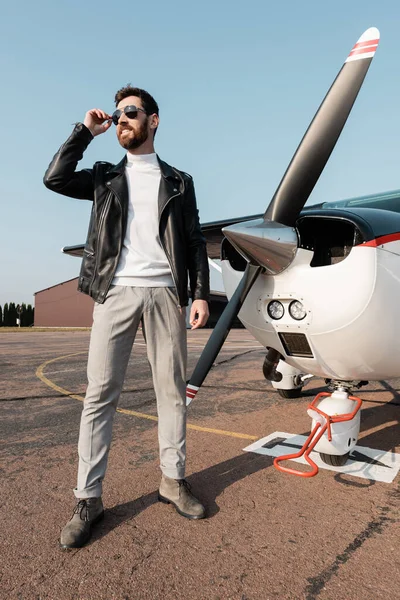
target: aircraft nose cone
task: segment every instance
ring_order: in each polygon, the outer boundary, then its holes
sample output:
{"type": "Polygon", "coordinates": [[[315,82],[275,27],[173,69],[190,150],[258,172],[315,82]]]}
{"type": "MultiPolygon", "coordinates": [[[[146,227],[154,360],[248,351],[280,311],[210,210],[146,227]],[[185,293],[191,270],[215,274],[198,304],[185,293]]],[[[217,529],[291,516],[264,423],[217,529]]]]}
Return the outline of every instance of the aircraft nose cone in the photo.
{"type": "Polygon", "coordinates": [[[222,229],[223,233],[236,249],[248,260],[264,267],[267,274],[275,275],[283,271],[290,265],[294,258],[297,250],[298,241],[295,229],[276,222],[259,219],[237,224],[222,229]]]}

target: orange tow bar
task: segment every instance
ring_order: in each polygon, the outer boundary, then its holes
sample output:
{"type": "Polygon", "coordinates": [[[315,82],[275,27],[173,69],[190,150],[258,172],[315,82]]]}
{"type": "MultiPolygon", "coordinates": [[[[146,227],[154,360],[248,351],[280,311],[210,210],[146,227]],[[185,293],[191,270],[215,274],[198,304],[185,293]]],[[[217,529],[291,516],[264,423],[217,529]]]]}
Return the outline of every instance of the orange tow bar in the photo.
{"type": "Polygon", "coordinates": [[[316,476],[319,470],[316,464],[309,455],[320,439],[327,430],[328,441],[332,441],[331,424],[352,420],[360,409],[362,404],[362,400],[354,395],[348,398],[356,403],[356,407],[352,413],[331,416],[326,414],[315,406],[319,399],[323,396],[331,396],[331,393],[323,392],[318,394],[311,404],[308,406],[308,410],[318,414],[313,419],[319,418],[316,424],[299,452],[274,458],[274,465],[279,471],[302,477],[311,477],[316,476]],[[284,467],[280,464],[282,461],[294,459],[302,457],[303,455],[308,464],[311,466],[311,471],[303,472],[288,467],[284,467]]]}

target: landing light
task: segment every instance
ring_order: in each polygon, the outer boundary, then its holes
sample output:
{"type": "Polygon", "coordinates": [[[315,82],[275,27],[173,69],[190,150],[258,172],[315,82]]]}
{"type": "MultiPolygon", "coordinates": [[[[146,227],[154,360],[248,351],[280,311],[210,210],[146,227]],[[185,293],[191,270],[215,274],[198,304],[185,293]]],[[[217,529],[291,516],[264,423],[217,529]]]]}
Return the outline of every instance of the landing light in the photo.
{"type": "Polygon", "coordinates": [[[278,320],[282,318],[284,314],[284,308],[281,302],[277,301],[273,301],[268,304],[267,310],[269,315],[272,319],[278,320]]]}
{"type": "Polygon", "coordinates": [[[294,301],[290,303],[289,308],[289,312],[292,318],[296,320],[301,320],[305,318],[306,314],[306,309],[305,309],[303,304],[299,301],[294,301]]]}

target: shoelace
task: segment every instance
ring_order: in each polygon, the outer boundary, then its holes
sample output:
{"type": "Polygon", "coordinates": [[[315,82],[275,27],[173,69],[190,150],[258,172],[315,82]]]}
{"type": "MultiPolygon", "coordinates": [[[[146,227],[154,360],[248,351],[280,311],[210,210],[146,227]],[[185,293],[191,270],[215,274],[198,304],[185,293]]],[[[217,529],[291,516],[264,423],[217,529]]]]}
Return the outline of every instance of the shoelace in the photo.
{"type": "Polygon", "coordinates": [[[191,492],[191,485],[184,479],[180,480],[179,481],[179,485],[184,487],[190,494],[191,492]]]}
{"type": "Polygon", "coordinates": [[[89,520],[89,514],[88,516],[89,510],[88,511],[87,501],[84,499],[80,500],[79,500],[73,511],[73,515],[79,513],[82,520],[87,521],[89,520]],[[82,512],[86,507],[86,511],[84,519],[82,516],[82,512]]]}

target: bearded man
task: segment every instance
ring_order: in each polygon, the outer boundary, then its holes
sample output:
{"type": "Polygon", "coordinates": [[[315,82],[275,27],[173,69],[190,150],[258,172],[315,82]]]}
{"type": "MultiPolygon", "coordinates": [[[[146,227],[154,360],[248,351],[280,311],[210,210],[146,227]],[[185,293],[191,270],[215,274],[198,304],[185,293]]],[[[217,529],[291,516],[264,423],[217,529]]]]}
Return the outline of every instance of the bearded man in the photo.
{"type": "Polygon", "coordinates": [[[201,232],[192,177],[167,164],[154,151],[154,137],[159,124],[159,108],[153,97],[145,90],[128,85],[117,92],[115,97],[116,111],[111,115],[100,109],[88,110],[83,122],[76,125],[71,135],[55,156],[44,177],[46,187],[65,196],[93,201],[93,206],[78,285],[78,289],[95,300],[87,369],[88,383],[81,420],[78,449],[79,459],[77,487],[73,490],[77,501],[72,518],[61,532],[60,544],[63,549],[82,547],[90,538],[93,526],[103,517],[102,488],[111,441],[113,420],[138,326],[142,321],[157,401],[161,477],[159,500],[173,505],[180,514],[192,520],[205,517],[205,509],[193,495],[185,479],[186,445],[186,307],[188,303],[188,274],[192,300],[190,323],[193,329],[204,326],[208,318],[209,272],[205,240],[201,232]],[[106,132],[114,123],[119,144],[127,151],[120,163],[96,162],[92,169],[77,170],[77,165],[93,138],[106,132]]]}

